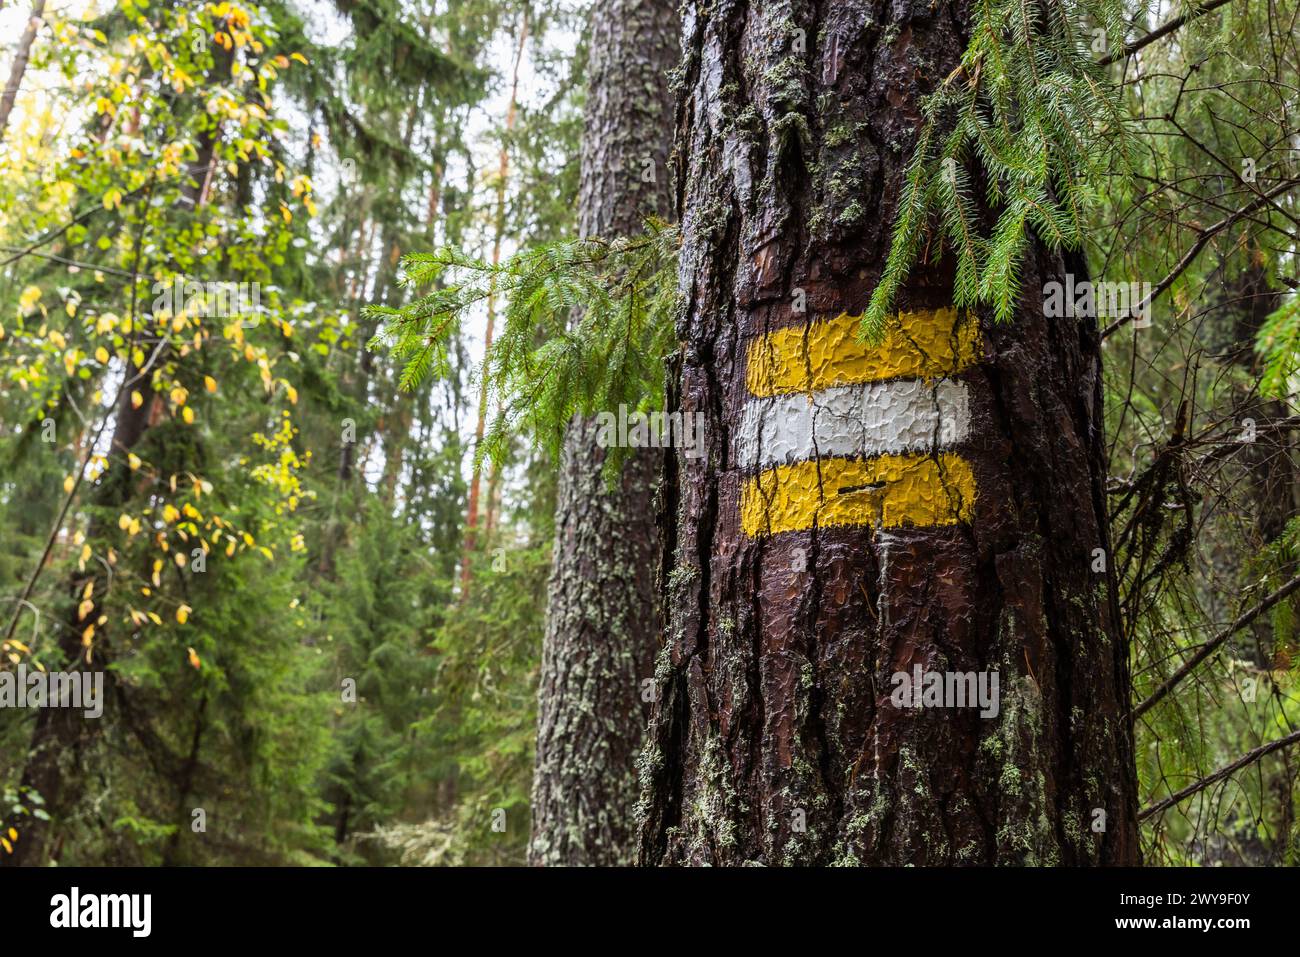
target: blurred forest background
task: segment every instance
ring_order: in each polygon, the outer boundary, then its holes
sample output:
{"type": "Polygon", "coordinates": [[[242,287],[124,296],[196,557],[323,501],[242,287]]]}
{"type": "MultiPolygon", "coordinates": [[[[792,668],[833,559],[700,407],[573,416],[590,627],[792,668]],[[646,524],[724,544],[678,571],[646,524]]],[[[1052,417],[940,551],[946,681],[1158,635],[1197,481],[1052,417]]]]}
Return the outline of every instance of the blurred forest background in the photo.
{"type": "MultiPolygon", "coordinates": [[[[527,250],[563,250],[574,237],[590,35],[582,0],[244,0],[201,4],[140,0],[4,0],[0,18],[0,342],[0,669],[63,666],[68,650],[111,673],[106,713],[53,774],[35,745],[60,731],[29,710],[0,710],[0,859],[20,853],[28,832],[58,824],[44,852],[64,864],[518,864],[526,860],[559,460],[545,423],[501,423],[481,373],[486,335],[506,321],[507,289],[466,300],[438,362],[411,371],[411,352],[371,343],[389,318],[442,279],[405,257],[450,247],[526,285],[527,250]],[[158,294],[176,280],[258,284],[257,305],[221,319],[154,307],[158,294]],[[134,429],[128,455],[112,437],[134,429]],[[424,290],[403,280],[413,262],[424,290]]],[[[1151,864],[1296,863],[1299,755],[1288,746],[1257,757],[1166,807],[1159,803],[1298,727],[1295,575],[1300,487],[1293,450],[1300,329],[1296,260],[1300,61],[1294,0],[1229,2],[1110,68],[1124,124],[1086,212],[1085,251],[1095,277],[1169,278],[1150,327],[1108,336],[1105,390],[1114,528],[1137,703],[1225,628],[1206,664],[1140,715],[1136,739],[1145,860],[1151,864]]],[[[1183,9],[1129,3],[1130,36],[1143,36],[1183,9]]]]}

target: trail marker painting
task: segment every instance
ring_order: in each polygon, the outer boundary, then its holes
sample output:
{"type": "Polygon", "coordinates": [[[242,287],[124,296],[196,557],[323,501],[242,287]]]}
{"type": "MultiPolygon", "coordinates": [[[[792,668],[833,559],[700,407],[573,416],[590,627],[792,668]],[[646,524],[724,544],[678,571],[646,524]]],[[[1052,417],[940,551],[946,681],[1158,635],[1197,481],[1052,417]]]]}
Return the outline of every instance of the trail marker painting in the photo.
{"type": "Polygon", "coordinates": [[[737,461],[744,473],[740,504],[742,528],[751,538],[819,527],[870,525],[879,528],[943,526],[970,521],[977,487],[970,463],[953,449],[969,437],[971,416],[968,384],[957,376],[980,360],[980,342],[976,317],[946,308],[902,313],[877,345],[869,345],[857,339],[860,317],[842,314],[834,319],[775,330],[757,338],[749,347],[746,378],[747,398],[737,438],[737,461]]]}

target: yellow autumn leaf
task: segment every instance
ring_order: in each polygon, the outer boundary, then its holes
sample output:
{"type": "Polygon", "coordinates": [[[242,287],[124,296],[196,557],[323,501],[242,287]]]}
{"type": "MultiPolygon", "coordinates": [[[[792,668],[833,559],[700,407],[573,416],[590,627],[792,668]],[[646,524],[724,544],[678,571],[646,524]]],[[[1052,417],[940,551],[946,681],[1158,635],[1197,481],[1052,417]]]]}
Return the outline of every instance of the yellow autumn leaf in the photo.
{"type": "Polygon", "coordinates": [[[83,600],[78,607],[78,621],[84,620],[94,608],[94,602],[91,600],[83,600]]]}
{"type": "Polygon", "coordinates": [[[66,494],[71,494],[76,484],[75,478],[72,474],[65,477],[63,484],[63,488],[66,494]]]}
{"type": "MultiPolygon", "coordinates": [[[[174,554],[174,561],[178,567],[184,567],[186,560],[185,556],[181,551],[174,554]]],[[[182,536],[185,536],[182,531],[182,536]]]]}
{"type": "Polygon", "coordinates": [[[186,406],[182,410],[182,417],[186,424],[193,424],[195,417],[192,407],[186,406]]]}
{"type": "Polygon", "coordinates": [[[209,393],[215,393],[217,390],[217,381],[211,376],[207,374],[204,378],[205,387],[209,393]]]}
{"type": "Polygon", "coordinates": [[[129,468],[133,471],[137,470],[141,467],[142,461],[135,453],[128,453],[128,462],[129,468]]]}
{"type": "Polygon", "coordinates": [[[19,304],[20,310],[24,315],[28,315],[33,312],[42,295],[42,291],[38,286],[30,285],[24,289],[19,298],[19,304]]]}
{"type": "Polygon", "coordinates": [[[81,638],[83,646],[88,647],[92,642],[95,631],[95,625],[90,623],[82,633],[81,638]]]}
{"type": "Polygon", "coordinates": [[[169,503],[163,506],[163,517],[165,522],[170,523],[174,522],[180,517],[180,512],[171,504],[169,503]]]}
{"type": "Polygon", "coordinates": [[[197,670],[201,668],[201,660],[193,648],[187,648],[188,660],[190,666],[197,670]]]}
{"type": "Polygon", "coordinates": [[[4,850],[9,854],[13,854],[13,849],[8,839],[0,837],[0,846],[3,846],[4,850]]]}
{"type": "Polygon", "coordinates": [[[95,359],[101,364],[107,364],[109,361],[109,354],[106,348],[100,345],[95,352],[95,359]]]}
{"type": "Polygon", "coordinates": [[[139,391],[133,391],[131,395],[131,404],[133,409],[139,409],[143,403],[143,397],[139,391]]]}
{"type": "Polygon", "coordinates": [[[187,621],[192,608],[186,604],[181,604],[176,611],[176,619],[178,623],[185,624],[187,621]]]}
{"type": "Polygon", "coordinates": [[[119,516],[118,525],[119,529],[125,531],[130,527],[131,521],[131,517],[124,513],[119,516]]]}

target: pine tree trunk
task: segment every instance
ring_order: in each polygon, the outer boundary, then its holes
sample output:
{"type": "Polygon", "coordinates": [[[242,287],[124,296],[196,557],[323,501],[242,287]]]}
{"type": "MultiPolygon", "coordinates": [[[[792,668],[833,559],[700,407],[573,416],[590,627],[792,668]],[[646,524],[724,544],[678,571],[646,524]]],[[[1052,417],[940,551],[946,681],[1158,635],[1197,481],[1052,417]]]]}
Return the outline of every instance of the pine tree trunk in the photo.
{"type": "MultiPolygon", "coordinates": [[[[530,30],[529,11],[526,6],[522,12],[517,40],[506,119],[500,150],[493,225],[492,266],[499,266],[506,227],[506,196],[509,173],[509,138],[514,129],[517,115],[520,68],[530,30]]],[[[467,598],[473,575],[473,561],[478,548],[479,505],[482,476],[481,464],[476,461],[472,470],[463,540],[461,575],[461,599],[467,598]]],[[[480,382],[479,399],[476,414],[475,450],[482,445],[486,429],[489,395],[485,358],[485,370],[480,382]]],[[[494,280],[486,300],[487,314],[484,336],[484,356],[489,356],[493,341],[496,313],[496,289],[494,280]]]]}
{"type": "Polygon", "coordinates": [[[679,111],[683,224],[681,409],[704,418],[705,458],[678,456],[665,499],[677,504],[666,587],[667,645],[657,667],[660,691],[646,751],[640,857],[642,864],[1134,864],[1138,845],[1126,643],[1117,630],[1104,487],[1099,345],[1094,320],[1044,319],[1042,284],[1065,273],[1068,264],[1039,247],[1029,253],[1016,321],[1002,325],[950,309],[952,281],[935,239],[903,292],[896,329],[873,347],[853,335],[885,260],[902,177],[918,131],[921,98],[953,71],[966,44],[967,4],[858,2],[748,3],[686,4],[684,86],[679,111]],[[915,669],[999,677],[996,716],[972,707],[913,707],[894,676],[915,669]]]}
{"type": "MultiPolygon", "coordinates": [[[[650,678],[660,630],[652,575],[659,552],[653,498],[657,459],[643,452],[629,455],[618,488],[610,491],[602,475],[604,456],[593,421],[579,418],[568,428],[557,493],[556,534],[539,691],[539,725],[532,801],[533,829],[528,858],[532,864],[605,865],[631,863],[634,857],[633,810],[637,794],[635,764],[647,713],[641,683],[650,678]]],[[[640,232],[645,215],[669,212],[666,161],[671,132],[671,104],[666,75],[677,59],[677,18],[670,0],[598,0],[592,13],[591,50],[579,201],[579,226],[582,236],[612,237],[640,232]]]]}

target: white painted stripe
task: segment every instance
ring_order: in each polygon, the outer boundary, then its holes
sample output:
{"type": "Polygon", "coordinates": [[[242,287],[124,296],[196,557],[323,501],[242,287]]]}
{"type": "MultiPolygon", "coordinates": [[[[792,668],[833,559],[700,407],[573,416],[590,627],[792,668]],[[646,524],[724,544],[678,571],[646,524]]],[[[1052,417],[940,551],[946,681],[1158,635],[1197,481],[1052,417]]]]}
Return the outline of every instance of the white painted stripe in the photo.
{"type": "Polygon", "coordinates": [[[946,448],[967,438],[970,426],[969,397],[966,383],[955,379],[903,379],[832,387],[815,392],[750,398],[746,404],[737,441],[738,465],[743,469],[767,468],[821,457],[864,457],[946,448]]]}

